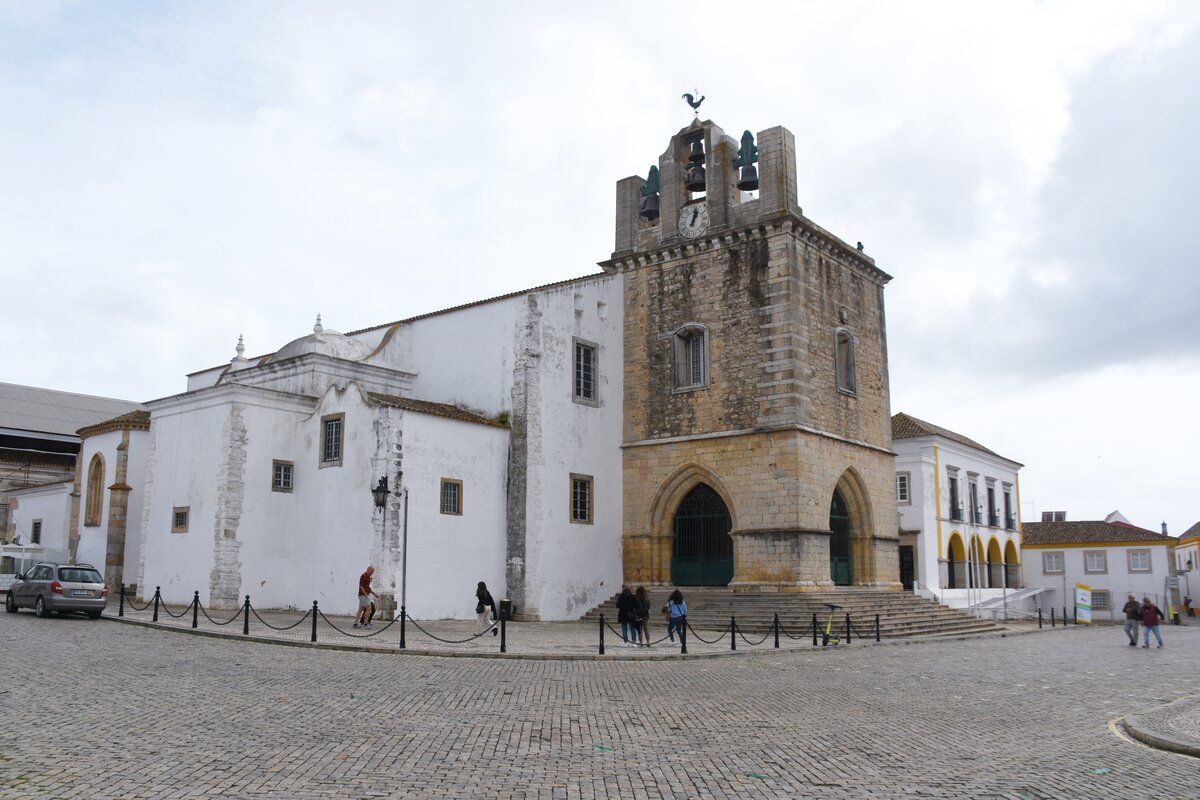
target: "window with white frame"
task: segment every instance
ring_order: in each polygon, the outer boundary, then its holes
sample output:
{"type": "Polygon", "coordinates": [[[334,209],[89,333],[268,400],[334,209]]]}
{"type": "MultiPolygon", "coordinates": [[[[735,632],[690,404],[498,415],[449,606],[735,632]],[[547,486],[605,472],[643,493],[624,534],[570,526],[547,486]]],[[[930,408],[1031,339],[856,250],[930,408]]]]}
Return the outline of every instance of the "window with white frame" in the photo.
{"type": "Polygon", "coordinates": [[[462,515],[463,485],[462,480],[443,478],[441,482],[440,499],[440,513],[450,515],[462,515]]]}
{"type": "Polygon", "coordinates": [[[901,472],[896,474],[896,492],[898,504],[910,504],[910,473],[906,472],[901,472]]]}
{"type": "Polygon", "coordinates": [[[288,461],[274,460],[272,471],[272,491],[281,492],[291,492],[293,489],[293,474],[294,466],[293,462],[288,461]]]}
{"type": "Polygon", "coordinates": [[[1065,570],[1064,552],[1043,552],[1042,557],[1044,574],[1062,574],[1065,570]]]}
{"type": "Polygon", "coordinates": [[[1092,590],[1091,595],[1091,603],[1093,611],[1105,611],[1111,609],[1111,594],[1109,590],[1092,590]]]}
{"type": "Polygon", "coordinates": [[[570,522],[574,524],[593,524],[593,477],[589,475],[570,474],[571,492],[570,522]]]}
{"type": "Polygon", "coordinates": [[[586,405],[596,405],[598,401],[597,390],[597,344],[576,339],[574,339],[574,380],[573,397],[576,402],[586,405]]]}
{"type": "Polygon", "coordinates": [[[673,385],[676,390],[688,390],[705,387],[708,383],[708,353],[706,328],[695,324],[682,327],[675,332],[673,340],[673,385]]]}
{"type": "Polygon", "coordinates": [[[1150,550],[1146,549],[1128,551],[1128,568],[1130,573],[1148,573],[1152,571],[1150,550]]]}
{"type": "Polygon", "coordinates": [[[1085,563],[1085,572],[1091,574],[1102,574],[1107,572],[1106,551],[1085,551],[1084,555],[1085,563]]]}
{"type": "Polygon", "coordinates": [[[321,459],[320,466],[340,466],[342,462],[343,452],[344,424],[344,413],[323,417],[321,421],[321,459]]]}
{"type": "Polygon", "coordinates": [[[835,354],[836,352],[835,363],[837,379],[837,389],[841,392],[854,395],[856,391],[855,344],[853,335],[847,330],[839,329],[836,334],[835,354]]]}

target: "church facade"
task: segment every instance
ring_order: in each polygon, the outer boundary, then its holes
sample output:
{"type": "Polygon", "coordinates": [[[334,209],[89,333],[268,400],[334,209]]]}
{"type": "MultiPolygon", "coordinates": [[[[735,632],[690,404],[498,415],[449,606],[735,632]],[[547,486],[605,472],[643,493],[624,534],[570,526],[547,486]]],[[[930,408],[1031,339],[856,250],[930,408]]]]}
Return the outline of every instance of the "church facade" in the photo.
{"type": "Polygon", "coordinates": [[[479,579],[530,619],[575,619],[629,583],[728,586],[735,590],[799,591],[847,585],[899,588],[883,288],[889,278],[866,256],[807,219],[797,203],[794,139],[781,127],[735,141],[710,122],[697,121],[675,135],[648,179],[629,178],[617,183],[616,247],[599,274],[340,335],[321,326],[267,356],[247,360],[241,346],[230,364],[189,375],[187,392],[151,402],[136,583],[144,597],[159,587],[167,600],[233,607],[248,593],[257,607],[306,607],[315,599],[329,612],[353,611],[357,575],[371,564],[386,607],[404,605],[415,618],[470,618],[479,579]],[[377,509],[370,491],[379,485],[389,490],[377,509]]]}

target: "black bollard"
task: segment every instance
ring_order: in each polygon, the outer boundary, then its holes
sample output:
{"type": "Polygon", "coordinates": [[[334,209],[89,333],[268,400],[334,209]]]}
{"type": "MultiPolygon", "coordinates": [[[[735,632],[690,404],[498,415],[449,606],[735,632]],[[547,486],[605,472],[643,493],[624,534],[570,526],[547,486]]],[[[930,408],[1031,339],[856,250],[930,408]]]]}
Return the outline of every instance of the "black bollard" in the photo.
{"type": "Polygon", "coordinates": [[[679,628],[681,647],[680,653],[686,656],[687,652],[686,638],[687,624],[686,615],[680,617],[680,626],[679,628]]]}
{"type": "Polygon", "coordinates": [[[848,612],[845,616],[845,634],[846,632],[845,640],[846,644],[852,643],[851,620],[848,612]]]}
{"type": "MultiPolygon", "coordinates": [[[[1072,618],[1073,624],[1078,625],[1078,608],[1074,607],[1072,610],[1072,618]]],[[[1065,618],[1065,612],[1064,614],[1064,620],[1065,618]]]]}
{"type": "Polygon", "coordinates": [[[731,640],[731,650],[736,652],[736,638],[737,634],[735,617],[731,616],[730,628],[731,640]]]}
{"type": "Polygon", "coordinates": [[[773,619],[774,645],[775,649],[779,649],[780,645],[780,638],[778,613],[775,613],[773,619]]]}
{"type": "Polygon", "coordinates": [[[1051,626],[1052,628],[1056,627],[1056,609],[1053,607],[1051,607],[1051,626]]]}
{"type": "Polygon", "coordinates": [[[605,655],[604,629],[605,622],[603,613],[599,615],[599,655],[605,655]]]}
{"type": "Polygon", "coordinates": [[[812,643],[814,647],[818,645],[818,630],[817,615],[814,613],[812,616],[812,643]]]}
{"type": "Polygon", "coordinates": [[[154,605],[152,622],[158,622],[159,614],[160,592],[160,587],[156,586],[156,590],[153,599],[154,605]]]}
{"type": "Polygon", "coordinates": [[[406,606],[401,605],[400,645],[400,649],[406,649],[406,606]]]}
{"type": "Polygon", "coordinates": [[[501,615],[500,624],[500,653],[506,653],[506,625],[507,615],[501,615]]]}
{"type": "Polygon", "coordinates": [[[880,616],[878,613],[875,616],[875,642],[878,643],[881,641],[880,616]]]}
{"type": "Polygon", "coordinates": [[[124,583],[120,583],[120,592],[119,617],[124,617],[125,595],[125,587],[124,583]]]}
{"type": "Polygon", "coordinates": [[[198,626],[199,593],[198,590],[194,592],[194,597],[192,607],[192,628],[195,630],[198,626]]]}
{"type": "Polygon", "coordinates": [[[1039,629],[1043,629],[1043,612],[1040,606],[1038,609],[1038,621],[1039,629]]]}
{"type": "Polygon", "coordinates": [[[315,599],[313,602],[311,629],[311,642],[317,642],[317,631],[318,607],[318,603],[315,599]]]}
{"type": "Polygon", "coordinates": [[[248,635],[249,631],[249,620],[250,600],[250,596],[246,594],[243,609],[244,622],[243,627],[243,635],[248,635]]]}

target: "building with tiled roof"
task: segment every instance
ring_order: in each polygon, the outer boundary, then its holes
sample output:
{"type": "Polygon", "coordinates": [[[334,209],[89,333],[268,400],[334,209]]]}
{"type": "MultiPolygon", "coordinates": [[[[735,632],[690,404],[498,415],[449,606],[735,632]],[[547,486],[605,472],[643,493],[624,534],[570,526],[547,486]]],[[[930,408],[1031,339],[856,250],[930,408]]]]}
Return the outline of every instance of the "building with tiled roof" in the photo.
{"type": "Polygon", "coordinates": [[[903,582],[954,606],[973,605],[1022,586],[1018,474],[1022,465],[1000,455],[971,438],[902,412],[891,416],[893,449],[896,454],[896,492],[901,528],[900,563],[903,582]]]}
{"type": "Polygon", "coordinates": [[[1074,588],[1079,584],[1090,590],[1094,619],[1118,619],[1128,593],[1139,599],[1148,595],[1165,611],[1169,605],[1177,607],[1183,595],[1174,587],[1178,582],[1175,565],[1176,538],[1115,519],[1125,519],[1114,512],[1107,520],[1080,520],[1056,519],[1024,523],[1022,527],[1026,557],[1025,578],[1027,583],[1044,587],[1052,598],[1053,607],[1072,609],[1075,605],[1074,588]]]}

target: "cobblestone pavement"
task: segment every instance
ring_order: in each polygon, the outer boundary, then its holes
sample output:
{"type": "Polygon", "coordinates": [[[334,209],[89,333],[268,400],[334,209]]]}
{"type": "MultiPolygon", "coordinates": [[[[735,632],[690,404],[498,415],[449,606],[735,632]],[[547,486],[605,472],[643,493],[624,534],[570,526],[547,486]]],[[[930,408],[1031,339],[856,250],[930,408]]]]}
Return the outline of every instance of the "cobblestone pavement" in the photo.
{"type": "Polygon", "coordinates": [[[1151,748],[1121,735],[1113,721],[1194,694],[1200,627],[1166,628],[1164,650],[1129,648],[1119,628],[1073,628],[1005,638],[779,653],[760,651],[733,658],[660,661],[570,661],[473,659],[307,649],[195,636],[81,618],[42,618],[0,614],[0,647],[8,680],[0,690],[0,796],[8,798],[248,798],[507,797],[579,800],[594,798],[1006,798],[1012,800],[1198,797],[1200,761],[1151,748]]]}

